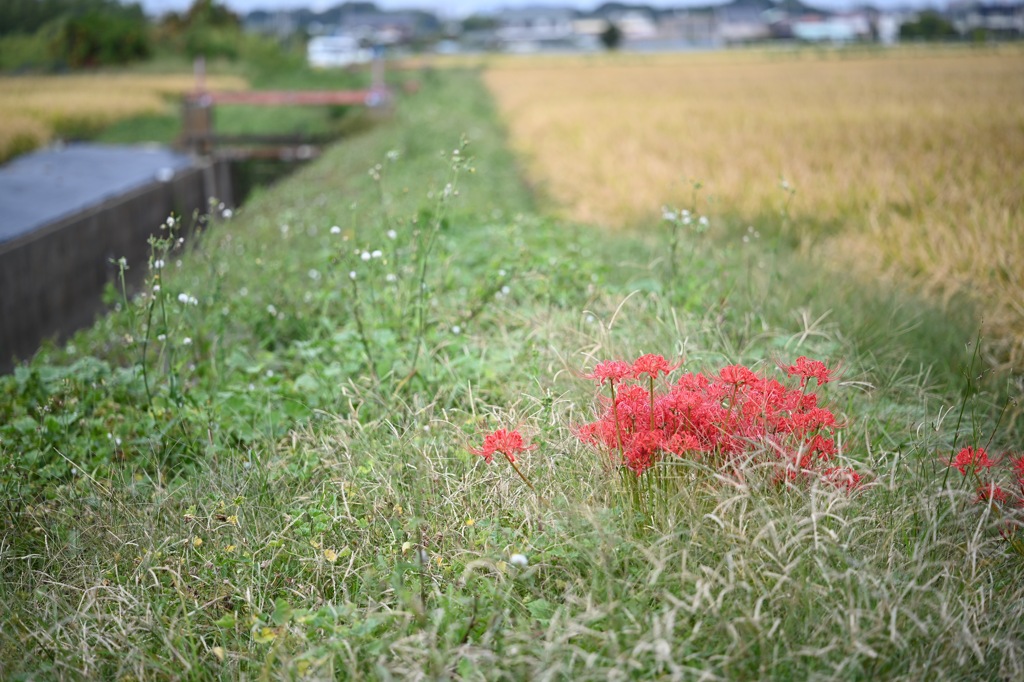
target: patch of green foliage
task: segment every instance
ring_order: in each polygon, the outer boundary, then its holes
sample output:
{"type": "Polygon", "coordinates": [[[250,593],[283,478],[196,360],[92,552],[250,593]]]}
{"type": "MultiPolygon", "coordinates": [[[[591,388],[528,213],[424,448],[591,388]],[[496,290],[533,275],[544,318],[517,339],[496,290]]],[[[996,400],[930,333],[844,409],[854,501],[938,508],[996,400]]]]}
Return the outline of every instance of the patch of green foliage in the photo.
{"type": "Polygon", "coordinates": [[[94,67],[124,64],[146,59],[151,55],[148,26],[140,5],[113,11],[107,8],[94,10],[68,17],[62,24],[56,40],[51,45],[54,58],[60,63],[72,68],[94,67]]]}
{"type": "Polygon", "coordinates": [[[959,37],[955,27],[937,11],[932,10],[923,12],[913,21],[902,23],[899,29],[899,36],[901,40],[910,41],[944,41],[953,40],[959,37]]]}
{"type": "Polygon", "coordinates": [[[96,67],[124,64],[148,58],[152,50],[149,27],[140,4],[124,5],[112,0],[11,0],[0,7],[0,69],[11,70],[96,67]]]}
{"type": "Polygon", "coordinates": [[[196,0],[184,13],[168,12],[155,22],[148,21],[139,4],[122,4],[113,0],[11,0],[0,5],[0,71],[46,71],[106,67],[143,62],[155,57],[161,64],[169,58],[191,60],[204,56],[215,69],[217,64],[227,64],[257,74],[293,74],[304,65],[304,42],[298,37],[282,41],[243,31],[239,17],[220,3],[209,0],[196,0]]]}
{"type": "Polygon", "coordinates": [[[0,35],[30,35],[57,19],[95,12],[111,12],[116,13],[120,11],[134,12],[139,6],[135,5],[125,8],[114,0],[6,0],[0,7],[0,35]]]}
{"type": "Polygon", "coordinates": [[[173,678],[186,668],[193,679],[331,677],[491,679],[655,677],[904,679],[1017,678],[1024,671],[1019,629],[1024,565],[1002,540],[996,508],[972,503],[976,491],[941,461],[964,443],[1007,448],[1020,439],[1019,418],[983,380],[975,358],[961,376],[931,369],[950,364],[944,349],[972,338],[968,330],[917,304],[895,311],[897,295],[865,287],[841,296],[844,279],[765,232],[680,218],[682,209],[699,216],[698,198],[641,237],[611,234],[538,216],[505,145],[489,100],[473,73],[424,73],[422,91],[401,101],[394,119],[342,144],[276,187],[259,192],[235,215],[178,216],[154,244],[150,262],[125,264],[148,273],[141,292],[111,291],[116,309],[65,347],[50,347],[0,381],[0,573],[0,672],[4,677],[173,678]],[[645,351],[685,359],[688,370],[742,362],[768,371],[800,354],[842,363],[842,379],[828,386],[827,399],[847,423],[839,459],[861,471],[866,483],[856,495],[809,485],[774,488],[695,474],[654,522],[637,521],[616,471],[573,432],[597,413],[594,388],[580,377],[600,359],[635,357],[645,351]],[[495,426],[519,427],[537,447],[518,462],[538,490],[467,452],[495,426]],[[936,358],[914,348],[924,334],[936,338],[936,358]]]}

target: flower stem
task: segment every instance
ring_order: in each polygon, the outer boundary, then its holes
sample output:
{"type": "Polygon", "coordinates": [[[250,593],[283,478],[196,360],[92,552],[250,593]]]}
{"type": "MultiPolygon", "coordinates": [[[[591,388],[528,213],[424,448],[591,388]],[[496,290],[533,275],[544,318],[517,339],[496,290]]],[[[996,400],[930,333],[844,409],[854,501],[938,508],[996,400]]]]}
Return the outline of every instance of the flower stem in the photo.
{"type": "Polygon", "coordinates": [[[506,458],[509,462],[512,467],[518,475],[529,488],[535,492],[537,492],[533,485],[525,476],[520,470],[513,460],[510,456],[506,454],[506,458]]]}
{"type": "Polygon", "coordinates": [[[617,406],[613,379],[609,384],[612,403],[613,416],[615,423],[620,458],[623,462],[625,456],[620,424],[617,413],[617,406]]]}

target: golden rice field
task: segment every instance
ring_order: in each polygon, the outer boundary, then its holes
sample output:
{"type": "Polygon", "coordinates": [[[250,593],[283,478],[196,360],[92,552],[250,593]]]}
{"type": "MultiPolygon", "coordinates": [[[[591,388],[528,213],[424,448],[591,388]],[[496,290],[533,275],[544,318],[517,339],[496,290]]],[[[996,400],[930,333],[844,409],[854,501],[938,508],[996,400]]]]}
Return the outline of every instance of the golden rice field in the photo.
{"type": "Polygon", "coordinates": [[[986,333],[996,357],[1024,371],[1024,51],[1004,49],[1000,51],[898,51],[891,53],[728,53],[647,57],[630,56],[551,59],[504,59],[487,63],[485,79],[497,100],[512,139],[533,181],[565,216],[611,227],[654,224],[664,203],[686,208],[692,200],[692,180],[703,182],[699,208],[711,214],[751,220],[780,212],[788,195],[779,187],[783,179],[796,189],[788,209],[795,225],[804,227],[804,245],[839,266],[902,284],[910,282],[942,301],[966,291],[982,303],[986,333]]]}
{"type": "MultiPolygon", "coordinates": [[[[74,130],[95,130],[120,119],[142,114],[167,112],[176,106],[174,98],[195,87],[194,77],[187,74],[107,74],[53,76],[0,77],[0,161],[16,153],[46,143],[63,131],[74,130]]],[[[207,77],[207,87],[219,89],[245,89],[247,85],[243,78],[229,76],[207,77]]]]}

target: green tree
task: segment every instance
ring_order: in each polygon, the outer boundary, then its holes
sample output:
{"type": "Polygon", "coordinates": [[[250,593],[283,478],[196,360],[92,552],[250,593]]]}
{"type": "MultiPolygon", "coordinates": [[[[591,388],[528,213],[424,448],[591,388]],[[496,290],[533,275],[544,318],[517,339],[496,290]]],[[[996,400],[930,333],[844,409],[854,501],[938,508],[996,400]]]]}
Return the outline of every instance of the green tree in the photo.
{"type": "Polygon", "coordinates": [[[239,17],[228,9],[224,4],[215,0],[195,0],[188,10],[183,14],[172,13],[164,16],[157,29],[160,41],[175,51],[185,53],[190,57],[204,56],[210,58],[235,59],[239,57],[242,43],[244,38],[239,17]]]}
{"type": "Polygon", "coordinates": [[[140,5],[122,6],[116,3],[104,3],[81,14],[75,14],[65,19],[51,45],[52,54],[56,60],[74,68],[89,67],[127,63],[147,58],[151,53],[149,29],[140,5]]]}
{"type": "Polygon", "coordinates": [[[900,40],[916,41],[935,41],[956,39],[958,35],[953,25],[937,12],[929,10],[921,13],[915,21],[902,24],[899,30],[900,40]]]}
{"type": "Polygon", "coordinates": [[[599,35],[602,45],[608,50],[616,50],[621,45],[624,35],[621,29],[613,22],[609,21],[607,28],[599,35]]]}

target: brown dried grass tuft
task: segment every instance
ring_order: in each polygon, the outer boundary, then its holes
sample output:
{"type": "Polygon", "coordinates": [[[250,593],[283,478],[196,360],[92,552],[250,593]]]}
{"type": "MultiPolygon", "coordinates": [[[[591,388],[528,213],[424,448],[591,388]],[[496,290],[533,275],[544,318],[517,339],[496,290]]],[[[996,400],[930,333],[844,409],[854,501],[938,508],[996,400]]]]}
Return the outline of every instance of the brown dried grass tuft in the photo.
{"type": "Polygon", "coordinates": [[[828,225],[830,230],[800,235],[806,245],[840,267],[914,286],[946,303],[964,292],[980,302],[995,358],[1020,369],[1024,360],[1024,80],[1024,51],[1004,50],[899,50],[886,53],[790,53],[752,52],[644,57],[635,56],[489,61],[485,77],[502,111],[515,148],[525,160],[530,177],[567,217],[610,227],[651,224],[663,204],[689,205],[692,179],[702,181],[713,212],[753,219],[779,213],[785,201],[782,178],[798,190],[787,210],[797,225],[828,225]]]}

